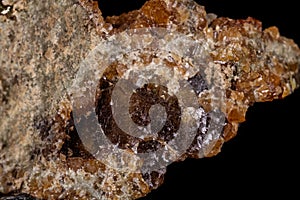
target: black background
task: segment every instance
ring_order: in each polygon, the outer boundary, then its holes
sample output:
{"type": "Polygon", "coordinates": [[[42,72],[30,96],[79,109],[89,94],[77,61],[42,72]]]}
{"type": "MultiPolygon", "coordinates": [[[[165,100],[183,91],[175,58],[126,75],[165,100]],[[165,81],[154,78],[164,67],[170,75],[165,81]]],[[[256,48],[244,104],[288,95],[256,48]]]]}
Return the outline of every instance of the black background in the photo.
{"type": "MultiPolygon", "coordinates": [[[[164,184],[140,200],[179,199],[182,195],[187,199],[205,199],[208,197],[211,199],[219,198],[226,199],[234,198],[243,199],[262,199],[262,197],[270,199],[276,197],[280,199],[300,199],[300,181],[299,150],[299,131],[300,120],[299,116],[300,110],[300,91],[298,88],[293,94],[282,100],[276,100],[272,102],[261,103],[257,103],[248,110],[246,118],[248,120],[240,125],[237,136],[223,145],[221,153],[216,156],[197,160],[193,159],[189,159],[183,162],[171,164],[168,168],[165,178],[164,184]]],[[[298,44],[300,44],[300,35],[299,26],[300,12],[296,2],[288,0],[274,3],[258,0],[236,2],[231,0],[198,0],[197,2],[206,7],[207,12],[212,12],[220,16],[228,17],[236,19],[244,19],[250,16],[255,18],[263,22],[263,27],[276,26],[279,28],[281,35],[285,36],[292,39],[298,44]]],[[[131,10],[140,8],[145,1],[143,0],[99,0],[99,5],[105,16],[117,15],[131,10]]]]}

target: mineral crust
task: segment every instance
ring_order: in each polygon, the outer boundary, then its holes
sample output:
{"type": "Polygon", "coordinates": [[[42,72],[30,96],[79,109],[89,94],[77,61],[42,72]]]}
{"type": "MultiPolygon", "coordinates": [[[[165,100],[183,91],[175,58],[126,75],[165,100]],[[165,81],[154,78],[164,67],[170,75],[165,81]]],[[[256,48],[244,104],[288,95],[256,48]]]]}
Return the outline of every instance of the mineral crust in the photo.
{"type": "MultiPolygon", "coordinates": [[[[153,63],[166,66],[173,73],[177,72],[176,79],[187,80],[196,96],[195,102],[198,107],[197,131],[187,149],[174,161],[182,161],[188,157],[197,158],[214,156],[220,152],[222,145],[236,135],[239,124],[244,121],[248,107],[255,103],[281,99],[292,93],[300,85],[300,50],[292,40],[280,35],[279,31],[275,26],[263,30],[261,22],[253,18],[241,19],[219,18],[213,14],[207,14],[204,7],[190,0],[149,0],[139,9],[117,16],[106,17],[105,21],[96,2],[87,0],[50,1],[28,0],[1,0],[0,5],[0,169],[0,195],[13,194],[26,194],[39,199],[134,199],[144,196],[162,184],[166,168],[162,167],[155,170],[147,169],[131,171],[121,170],[110,166],[98,159],[93,140],[88,146],[84,143],[76,125],[78,115],[74,116],[75,107],[72,103],[69,90],[77,77],[82,61],[88,57],[89,53],[100,44],[113,44],[125,31],[154,30],[140,41],[129,38],[123,41],[131,47],[136,43],[145,43],[149,41],[167,41],[177,36],[187,36],[191,44],[185,44],[181,47],[189,47],[198,42],[201,50],[201,62],[190,60],[189,55],[178,57],[178,52],[185,52],[184,48],[176,53],[163,51],[150,45],[146,48],[122,51],[123,55],[106,67],[97,83],[96,101],[81,99],[95,106],[99,124],[113,145],[133,156],[138,153],[154,152],[170,143],[175,137],[183,120],[192,120],[191,116],[187,115],[180,109],[181,101],[172,85],[164,86],[148,83],[136,89],[129,102],[129,112],[133,121],[141,126],[147,126],[151,121],[151,106],[158,104],[165,108],[167,115],[161,115],[166,123],[155,137],[133,137],[118,127],[118,122],[112,119],[113,115],[111,97],[118,82],[131,70],[144,70],[144,66],[150,66],[151,70],[155,70],[153,63]],[[214,128],[212,113],[216,107],[225,118],[221,129],[209,130],[214,128]],[[162,35],[156,30],[163,30],[169,34],[162,35]]],[[[138,160],[131,159],[133,167],[138,167],[138,160]]],[[[78,109],[79,114],[85,115],[85,109],[78,109]]],[[[108,53],[115,50],[107,48],[108,53]]],[[[194,57],[198,58],[197,52],[194,57]]]]}

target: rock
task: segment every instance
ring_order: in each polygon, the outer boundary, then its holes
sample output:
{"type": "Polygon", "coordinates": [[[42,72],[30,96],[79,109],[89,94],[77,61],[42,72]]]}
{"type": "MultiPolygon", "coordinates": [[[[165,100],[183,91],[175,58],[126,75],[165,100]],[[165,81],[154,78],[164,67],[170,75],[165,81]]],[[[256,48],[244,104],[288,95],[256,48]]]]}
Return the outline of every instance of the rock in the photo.
{"type": "Polygon", "coordinates": [[[261,22],[253,18],[235,20],[206,13],[204,7],[190,0],[148,0],[141,9],[120,15],[108,17],[104,20],[96,2],[87,0],[49,1],[6,0],[0,2],[0,58],[1,62],[0,75],[0,193],[7,199],[13,199],[8,194],[21,194],[17,198],[58,199],[134,199],[144,196],[162,184],[167,165],[188,158],[200,158],[213,156],[219,153],[224,142],[228,141],[236,135],[239,124],[244,121],[247,109],[256,102],[262,102],[285,98],[299,87],[300,77],[299,73],[300,53],[298,46],[292,40],[280,35],[279,31],[275,26],[263,30],[261,22]]]}

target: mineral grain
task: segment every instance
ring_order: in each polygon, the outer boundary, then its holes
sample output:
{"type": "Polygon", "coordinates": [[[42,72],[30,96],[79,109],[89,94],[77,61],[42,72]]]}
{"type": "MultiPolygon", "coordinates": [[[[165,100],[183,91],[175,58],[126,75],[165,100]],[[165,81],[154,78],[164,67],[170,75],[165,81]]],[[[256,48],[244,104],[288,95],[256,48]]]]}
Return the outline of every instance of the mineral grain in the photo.
{"type": "MultiPolygon", "coordinates": [[[[69,91],[80,70],[81,62],[87,58],[90,52],[100,44],[112,43],[126,31],[151,29],[167,31],[168,35],[161,35],[157,32],[147,33],[147,38],[142,41],[129,39],[124,41],[131,47],[140,42],[144,44],[148,41],[164,41],[168,44],[168,38],[174,39],[177,35],[189,37],[187,41],[195,41],[191,44],[183,44],[184,48],[198,42],[201,52],[192,55],[202,60],[189,60],[190,55],[179,57],[176,49],[172,52],[164,52],[150,45],[146,50],[136,48],[134,52],[126,51],[106,68],[99,80],[94,102],[99,123],[109,139],[117,148],[128,151],[130,155],[146,152],[154,152],[158,149],[162,148],[174,138],[182,120],[190,119],[180,108],[181,99],[173,95],[177,91],[174,85],[163,86],[149,83],[136,89],[129,102],[129,111],[133,121],[141,126],[147,126],[151,120],[151,106],[158,104],[164,108],[167,114],[164,118],[166,123],[156,137],[141,138],[129,136],[117,127],[117,122],[112,119],[111,97],[118,81],[130,70],[143,70],[143,66],[151,66],[155,63],[165,66],[176,74],[176,80],[181,78],[189,83],[197,98],[195,103],[199,106],[197,132],[185,152],[175,160],[182,161],[188,157],[197,158],[214,156],[220,152],[222,145],[236,135],[239,124],[244,121],[248,107],[255,103],[281,99],[291,94],[300,85],[300,50],[292,40],[280,35],[279,31],[276,27],[262,28],[262,23],[254,18],[234,19],[207,14],[204,7],[191,0],[149,0],[139,9],[117,16],[111,16],[104,19],[96,1],[84,0],[41,1],[37,0],[1,0],[0,5],[0,195],[17,195],[21,198],[54,199],[136,199],[145,195],[162,184],[166,168],[151,170],[132,171],[119,170],[100,161],[87,146],[93,149],[93,144],[85,145],[77,129],[73,114],[74,108],[69,91]],[[211,132],[207,131],[214,127],[211,113],[217,108],[224,117],[223,129],[211,132]]],[[[135,168],[140,163],[133,163],[135,168]]],[[[198,52],[192,48],[190,52],[198,52]]]]}

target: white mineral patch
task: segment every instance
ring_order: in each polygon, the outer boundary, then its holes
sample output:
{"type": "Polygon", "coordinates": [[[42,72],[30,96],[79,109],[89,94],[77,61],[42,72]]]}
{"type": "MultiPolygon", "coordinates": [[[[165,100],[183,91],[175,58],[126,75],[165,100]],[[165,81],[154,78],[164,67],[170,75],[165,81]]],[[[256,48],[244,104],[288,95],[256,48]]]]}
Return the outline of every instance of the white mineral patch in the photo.
{"type": "Polygon", "coordinates": [[[5,15],[6,14],[10,11],[11,7],[9,5],[6,9],[1,11],[1,14],[5,15]]]}

